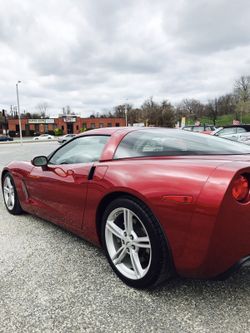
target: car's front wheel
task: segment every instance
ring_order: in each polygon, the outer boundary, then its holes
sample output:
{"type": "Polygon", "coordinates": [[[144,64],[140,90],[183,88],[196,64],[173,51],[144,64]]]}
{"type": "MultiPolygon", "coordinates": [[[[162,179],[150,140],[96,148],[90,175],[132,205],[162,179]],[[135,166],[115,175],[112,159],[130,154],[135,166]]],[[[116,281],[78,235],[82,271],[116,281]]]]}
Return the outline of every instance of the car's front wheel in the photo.
{"type": "Polygon", "coordinates": [[[3,188],[2,186],[4,201],[5,205],[9,213],[13,214],[14,215],[18,215],[22,213],[23,211],[20,204],[17,193],[15,185],[13,178],[10,173],[6,173],[4,176],[3,181],[3,188]]]}
{"type": "Polygon", "coordinates": [[[171,274],[171,264],[169,252],[165,238],[158,222],[149,209],[142,203],[129,197],[124,197],[114,200],[106,209],[103,217],[102,230],[102,242],[109,262],[112,268],[119,277],[127,284],[133,287],[142,289],[154,286],[168,278],[171,274]]]}

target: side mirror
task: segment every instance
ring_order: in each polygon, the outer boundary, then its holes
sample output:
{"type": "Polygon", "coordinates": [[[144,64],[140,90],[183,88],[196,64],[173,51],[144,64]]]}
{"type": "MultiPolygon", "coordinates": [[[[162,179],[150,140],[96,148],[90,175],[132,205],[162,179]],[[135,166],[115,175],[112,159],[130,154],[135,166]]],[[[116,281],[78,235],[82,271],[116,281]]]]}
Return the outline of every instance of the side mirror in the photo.
{"type": "Polygon", "coordinates": [[[42,167],[47,166],[48,162],[48,160],[46,156],[38,156],[34,158],[31,162],[34,166],[38,166],[42,167]]]}

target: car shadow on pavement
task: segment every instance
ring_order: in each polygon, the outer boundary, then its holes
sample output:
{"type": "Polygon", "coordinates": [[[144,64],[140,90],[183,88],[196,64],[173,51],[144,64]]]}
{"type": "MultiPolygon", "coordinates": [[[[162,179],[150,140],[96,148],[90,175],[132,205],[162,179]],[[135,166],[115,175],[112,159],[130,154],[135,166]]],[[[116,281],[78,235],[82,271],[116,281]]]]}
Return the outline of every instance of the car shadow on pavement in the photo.
{"type": "Polygon", "coordinates": [[[250,297],[250,267],[243,267],[238,270],[232,273],[227,279],[223,280],[205,280],[188,279],[179,277],[175,277],[161,285],[151,290],[146,291],[151,295],[160,296],[165,296],[176,295],[182,292],[188,298],[198,299],[202,299],[203,297],[210,298],[219,302],[226,302],[226,303],[241,297],[245,299],[249,295],[250,297]]]}
{"type": "MultiPolygon", "coordinates": [[[[158,286],[151,289],[147,290],[148,293],[158,295],[156,294],[174,293],[179,290],[184,288],[187,294],[194,295],[194,293],[200,294],[202,292],[208,292],[212,294],[216,293],[217,296],[220,297],[220,291],[225,295],[225,290],[226,288],[228,293],[230,291],[239,294],[240,291],[244,292],[248,291],[250,295],[250,266],[246,267],[242,267],[234,272],[225,279],[223,280],[209,279],[192,279],[175,276],[169,280],[158,286]]],[[[75,241],[82,243],[88,247],[91,252],[91,248],[106,261],[106,259],[102,248],[96,246],[87,240],[78,236],[70,231],[64,228],[53,223],[37,217],[33,217],[37,220],[44,225],[48,224],[52,227],[66,235],[73,237],[75,241]]],[[[113,276],[114,274],[107,261],[107,272],[110,272],[113,276]]]]}
{"type": "MultiPolygon", "coordinates": [[[[140,292],[146,293],[156,297],[160,296],[164,296],[172,297],[180,293],[185,293],[186,297],[195,297],[204,294],[212,296],[218,299],[223,296],[225,300],[226,294],[230,298],[235,296],[239,297],[240,294],[250,294],[250,267],[242,267],[231,275],[225,280],[222,281],[218,280],[199,280],[182,278],[177,276],[152,289],[140,292]]],[[[64,241],[66,237],[69,243],[70,239],[77,244],[86,248],[91,255],[91,257],[98,256],[98,260],[102,262],[103,269],[105,270],[105,274],[110,274],[110,278],[114,277],[118,280],[106,260],[103,250],[84,239],[58,225],[38,217],[24,213],[25,219],[29,216],[29,222],[34,226],[34,222],[36,225],[36,235],[40,234],[38,229],[50,229],[49,232],[55,233],[59,243],[61,237],[64,241]]],[[[121,281],[117,283],[124,284],[121,281]]]]}

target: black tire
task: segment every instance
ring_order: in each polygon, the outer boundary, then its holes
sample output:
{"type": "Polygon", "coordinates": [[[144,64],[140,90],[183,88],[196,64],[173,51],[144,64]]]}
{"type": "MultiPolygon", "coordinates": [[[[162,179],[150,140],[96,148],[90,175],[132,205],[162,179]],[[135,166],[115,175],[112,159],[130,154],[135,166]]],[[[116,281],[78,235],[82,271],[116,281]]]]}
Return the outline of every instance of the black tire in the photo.
{"type": "Polygon", "coordinates": [[[10,214],[15,215],[19,215],[23,213],[23,211],[21,207],[17,193],[15,184],[12,176],[9,172],[4,175],[2,185],[2,189],[4,200],[4,201],[6,208],[10,214]],[[9,208],[7,203],[6,200],[4,192],[4,185],[7,178],[9,178],[10,181],[13,188],[14,202],[14,203],[13,207],[9,208]]]}
{"type": "Polygon", "coordinates": [[[155,217],[145,204],[138,200],[130,197],[125,196],[115,200],[107,206],[103,215],[102,222],[101,237],[104,250],[108,260],[112,268],[119,278],[128,285],[135,288],[142,289],[154,287],[170,278],[173,274],[172,263],[170,252],[167,242],[159,223],[155,217]],[[131,233],[134,233],[134,241],[127,240],[129,236],[125,231],[124,214],[118,212],[123,208],[131,214],[133,214],[131,219],[133,227],[131,233]],[[111,219],[118,214],[113,221],[126,235],[126,239],[115,236],[107,224],[107,218],[111,219]],[[131,252],[137,252],[137,259],[141,252],[141,257],[139,261],[141,265],[140,269],[145,265],[143,274],[137,275],[138,270],[134,269],[132,261],[133,256],[131,252]],[[149,243],[150,249],[144,249],[130,244],[136,240],[136,236],[149,239],[149,243]],[[112,248],[120,254],[114,257],[119,261],[118,264],[114,264],[110,254],[112,252],[112,248]],[[125,256],[120,262],[118,257],[126,246],[125,256]],[[130,278],[130,269],[132,274],[138,276],[130,278]],[[140,229],[137,228],[139,224],[140,229]],[[122,226],[124,226],[124,231],[122,226]],[[132,266],[127,268],[127,266],[132,266]]]}

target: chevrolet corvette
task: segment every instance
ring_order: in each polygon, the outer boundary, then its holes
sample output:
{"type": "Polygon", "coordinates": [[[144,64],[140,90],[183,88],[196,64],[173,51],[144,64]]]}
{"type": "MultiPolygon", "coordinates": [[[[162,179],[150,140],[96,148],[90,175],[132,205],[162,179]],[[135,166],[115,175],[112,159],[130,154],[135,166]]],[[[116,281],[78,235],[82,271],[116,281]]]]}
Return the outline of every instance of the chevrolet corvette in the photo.
{"type": "Polygon", "coordinates": [[[48,156],[37,156],[30,162],[12,162],[3,169],[1,179],[4,202],[9,213],[13,214],[30,213],[61,226],[103,248],[110,266],[121,280],[130,286],[137,288],[149,288],[165,281],[175,275],[184,277],[204,279],[222,277],[250,260],[250,147],[234,142],[229,145],[227,140],[211,136],[172,129],[127,127],[129,128],[103,128],[89,131],[77,136],[57,149],[48,156]]]}

